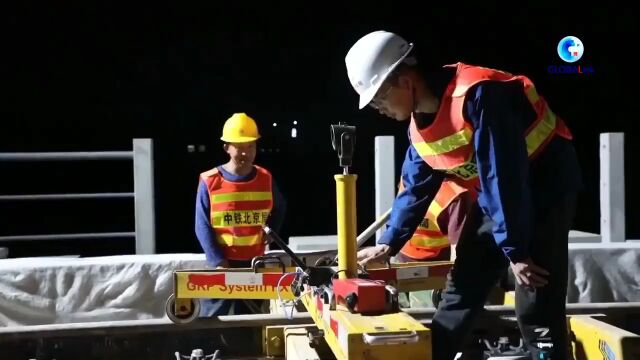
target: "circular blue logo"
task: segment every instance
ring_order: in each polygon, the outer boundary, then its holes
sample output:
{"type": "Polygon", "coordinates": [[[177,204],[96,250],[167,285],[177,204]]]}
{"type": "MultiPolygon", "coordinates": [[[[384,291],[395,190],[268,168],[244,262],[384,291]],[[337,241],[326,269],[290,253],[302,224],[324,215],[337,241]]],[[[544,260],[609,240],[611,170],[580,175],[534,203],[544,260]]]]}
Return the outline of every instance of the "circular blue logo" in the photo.
{"type": "Polygon", "coordinates": [[[559,56],[562,60],[566,62],[571,63],[578,61],[582,56],[584,51],[584,47],[581,40],[574,36],[566,36],[558,42],[557,51],[559,56]]]}

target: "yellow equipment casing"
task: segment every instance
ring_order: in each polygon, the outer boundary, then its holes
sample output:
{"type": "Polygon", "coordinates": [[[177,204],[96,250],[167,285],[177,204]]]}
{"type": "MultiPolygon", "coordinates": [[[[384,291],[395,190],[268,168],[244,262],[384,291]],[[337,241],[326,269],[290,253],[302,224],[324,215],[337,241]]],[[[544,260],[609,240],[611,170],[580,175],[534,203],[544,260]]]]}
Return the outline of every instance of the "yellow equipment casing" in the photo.
{"type": "Polygon", "coordinates": [[[640,336],[607,323],[594,317],[575,315],[568,318],[573,348],[574,356],[575,360],[635,360],[640,359],[640,336]]]}
{"type": "Polygon", "coordinates": [[[369,360],[380,359],[400,359],[404,360],[415,359],[428,360],[432,358],[431,349],[431,331],[405,312],[400,312],[374,316],[367,316],[350,312],[345,308],[338,305],[335,310],[330,310],[330,305],[323,303],[319,297],[307,292],[301,299],[315,323],[324,333],[324,338],[337,359],[365,359],[369,360]]]}
{"type": "Polygon", "coordinates": [[[356,190],[355,186],[358,175],[335,175],[336,187],[337,213],[338,261],[338,272],[339,279],[353,278],[357,277],[357,251],[356,230],[357,225],[356,212],[356,190]]]}

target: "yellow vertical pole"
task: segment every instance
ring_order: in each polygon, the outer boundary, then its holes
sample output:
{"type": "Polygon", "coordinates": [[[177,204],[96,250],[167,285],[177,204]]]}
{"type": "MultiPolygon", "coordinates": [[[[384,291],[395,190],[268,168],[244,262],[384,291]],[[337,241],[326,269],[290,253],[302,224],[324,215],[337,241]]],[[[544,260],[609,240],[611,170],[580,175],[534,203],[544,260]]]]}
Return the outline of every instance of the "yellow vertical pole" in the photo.
{"type": "Polygon", "coordinates": [[[338,274],[340,279],[353,278],[357,278],[357,240],[356,201],[356,183],[357,175],[349,174],[343,175],[335,175],[337,202],[337,226],[338,248],[338,274]]]}

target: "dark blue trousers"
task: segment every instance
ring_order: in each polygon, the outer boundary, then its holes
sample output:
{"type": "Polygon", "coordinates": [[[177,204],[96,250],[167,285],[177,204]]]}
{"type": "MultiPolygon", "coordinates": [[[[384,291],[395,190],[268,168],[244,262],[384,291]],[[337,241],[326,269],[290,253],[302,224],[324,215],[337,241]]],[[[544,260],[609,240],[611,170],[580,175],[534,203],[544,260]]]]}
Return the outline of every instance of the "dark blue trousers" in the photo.
{"type": "MultiPolygon", "coordinates": [[[[568,234],[574,217],[575,197],[571,196],[558,201],[552,208],[537,211],[530,247],[530,251],[533,262],[550,272],[547,286],[530,290],[516,284],[516,315],[525,344],[535,360],[541,359],[538,343],[546,341],[553,343],[553,348],[545,350],[549,359],[558,360],[570,359],[566,317],[566,300],[568,269],[568,234]]],[[[504,275],[509,264],[507,259],[496,244],[492,236],[493,221],[483,215],[477,203],[472,209],[457,247],[457,255],[454,266],[448,276],[446,288],[432,323],[433,360],[453,360],[460,348],[477,315],[481,311],[491,290],[504,275]]]]}

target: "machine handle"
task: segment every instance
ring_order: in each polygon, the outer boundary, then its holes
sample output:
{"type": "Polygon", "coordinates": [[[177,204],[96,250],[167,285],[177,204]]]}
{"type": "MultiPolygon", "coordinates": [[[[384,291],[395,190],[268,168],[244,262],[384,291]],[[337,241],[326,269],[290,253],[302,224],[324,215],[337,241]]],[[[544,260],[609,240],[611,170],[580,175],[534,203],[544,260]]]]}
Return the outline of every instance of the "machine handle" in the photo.
{"type": "Polygon", "coordinates": [[[304,271],[308,269],[307,265],[295,254],[279,236],[279,235],[272,230],[269,226],[263,224],[263,229],[264,233],[272,239],[276,244],[280,246],[282,250],[289,255],[292,261],[300,268],[304,271]]]}
{"type": "Polygon", "coordinates": [[[279,257],[275,256],[257,256],[252,259],[252,263],[251,266],[255,273],[256,272],[258,271],[258,267],[263,264],[265,265],[269,263],[275,263],[279,264],[284,274],[286,267],[284,263],[279,257]]]}
{"type": "Polygon", "coordinates": [[[373,223],[366,229],[357,237],[357,248],[359,248],[370,238],[383,226],[385,225],[390,217],[391,211],[390,207],[382,216],[373,223]]]}
{"type": "MultiPolygon", "coordinates": [[[[391,212],[392,208],[389,208],[386,212],[366,229],[357,237],[357,250],[369,239],[383,226],[386,224],[390,217],[391,212]]],[[[337,264],[337,254],[332,261],[337,264]]]]}
{"type": "Polygon", "coordinates": [[[378,335],[380,334],[373,334],[363,333],[363,339],[366,344],[373,345],[387,345],[401,343],[418,343],[419,337],[415,330],[408,332],[396,332],[388,334],[378,335]]]}

